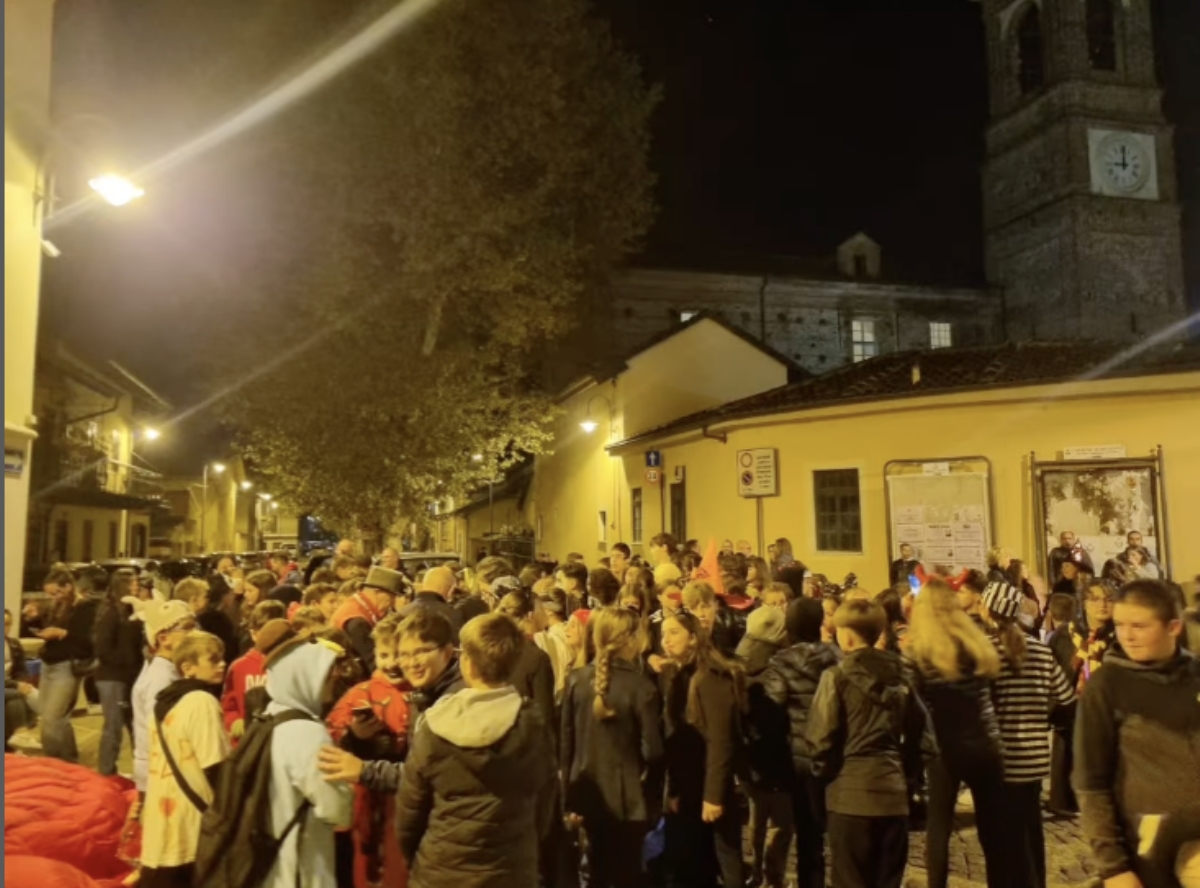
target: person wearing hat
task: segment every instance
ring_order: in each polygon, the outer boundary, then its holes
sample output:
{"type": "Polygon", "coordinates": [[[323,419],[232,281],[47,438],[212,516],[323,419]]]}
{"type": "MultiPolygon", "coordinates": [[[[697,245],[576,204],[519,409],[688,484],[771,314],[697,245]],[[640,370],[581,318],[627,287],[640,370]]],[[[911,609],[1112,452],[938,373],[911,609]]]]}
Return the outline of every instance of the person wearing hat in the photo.
{"type": "Polygon", "coordinates": [[[372,634],[376,625],[393,610],[396,597],[403,594],[405,587],[405,578],[400,572],[381,567],[373,567],[359,590],[342,604],[334,614],[331,625],[347,634],[354,650],[362,660],[369,675],[375,672],[375,655],[372,634]]]}
{"type": "Polygon", "coordinates": [[[1076,695],[1049,646],[1026,635],[1019,620],[1025,597],[1022,591],[1004,581],[992,581],[985,587],[981,599],[981,614],[985,630],[1001,654],[1001,674],[992,685],[992,697],[1000,727],[1004,758],[1003,821],[1007,824],[1013,846],[1008,863],[1012,870],[1005,883],[1013,888],[1043,888],[1046,883],[1045,847],[1040,798],[1042,783],[1050,774],[1051,758],[1050,733],[1052,722],[1070,714],[1076,695]]]}
{"type": "Polygon", "coordinates": [[[143,796],[146,790],[149,772],[150,729],[153,722],[155,701],[160,693],[181,677],[172,660],[176,648],[196,625],[195,615],[189,603],[181,600],[163,601],[152,600],[144,601],[131,596],[122,600],[133,607],[135,619],[140,619],[144,625],[147,644],[151,649],[152,656],[143,667],[132,691],[131,700],[133,711],[134,735],[133,773],[135,786],[143,796]]]}
{"type": "Polygon", "coordinates": [[[825,614],[822,602],[809,598],[798,598],[791,602],[785,616],[786,633],[792,644],[775,655],[750,687],[752,713],[764,736],[778,736],[786,743],[774,752],[782,760],[778,765],[790,779],[793,821],[797,837],[797,862],[796,885],[800,888],[822,888],[825,884],[824,841],[826,814],[823,784],[813,775],[810,747],[806,738],[806,727],[813,699],[823,673],[841,662],[841,652],[835,644],[821,640],[825,614]],[[782,715],[784,730],[771,731],[767,723],[782,715]],[[775,711],[773,715],[762,703],[768,701],[775,711]]]}

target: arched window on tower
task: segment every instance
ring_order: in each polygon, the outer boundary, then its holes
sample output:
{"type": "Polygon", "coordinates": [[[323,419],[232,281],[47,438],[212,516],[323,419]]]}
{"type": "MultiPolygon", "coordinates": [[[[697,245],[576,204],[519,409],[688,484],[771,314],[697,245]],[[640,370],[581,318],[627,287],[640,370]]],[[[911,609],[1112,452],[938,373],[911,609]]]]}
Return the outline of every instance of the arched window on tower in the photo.
{"type": "Polygon", "coordinates": [[[1090,66],[1093,70],[1113,71],[1117,69],[1115,14],[1113,0],[1086,0],[1086,22],[1087,42],[1090,66]]]}
{"type": "Polygon", "coordinates": [[[1043,85],[1045,76],[1044,49],[1040,8],[1036,2],[1030,2],[1022,14],[1018,23],[1016,35],[1017,43],[1018,81],[1021,94],[1025,95],[1038,89],[1043,85]]]}

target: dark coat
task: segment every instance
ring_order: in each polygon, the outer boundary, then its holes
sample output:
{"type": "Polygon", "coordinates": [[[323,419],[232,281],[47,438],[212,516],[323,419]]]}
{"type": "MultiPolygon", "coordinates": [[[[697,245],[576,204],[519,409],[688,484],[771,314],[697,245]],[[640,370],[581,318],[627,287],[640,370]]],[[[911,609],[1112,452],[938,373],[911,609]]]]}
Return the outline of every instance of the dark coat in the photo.
{"type": "Polygon", "coordinates": [[[239,634],[239,630],[224,611],[217,608],[209,608],[197,616],[197,624],[200,629],[213,635],[220,639],[224,646],[226,661],[230,662],[237,657],[241,656],[241,640],[239,634]]]}
{"type": "Polygon", "coordinates": [[[66,638],[47,641],[41,650],[41,660],[48,665],[77,660],[91,660],[95,656],[93,635],[99,601],[86,597],[78,597],[65,619],[54,616],[56,612],[52,609],[46,623],[46,627],[57,627],[67,629],[66,638]]]}
{"type": "Polygon", "coordinates": [[[461,614],[461,625],[465,625],[470,619],[490,612],[488,605],[481,597],[473,595],[462,595],[454,598],[449,604],[461,614]]]}
{"type": "Polygon", "coordinates": [[[510,677],[510,682],[524,698],[531,700],[537,707],[544,723],[553,730],[555,726],[553,720],[556,715],[554,699],[554,676],[552,664],[547,654],[543,651],[531,639],[527,639],[516,667],[510,677]]]}
{"type": "Polygon", "coordinates": [[[574,671],[568,676],[562,707],[559,760],[566,771],[566,809],[585,817],[602,815],[624,821],[656,822],[661,812],[663,764],[662,703],[658,688],[635,664],[613,658],[606,701],[616,715],[602,721],[594,716],[595,663],[574,671]]]}
{"type": "Polygon", "coordinates": [[[920,780],[926,761],[936,758],[937,750],[931,723],[922,702],[903,675],[901,660],[897,655],[867,647],[847,655],[841,664],[823,673],[812,706],[807,727],[815,774],[828,782],[826,800],[829,812],[869,817],[908,816],[910,787],[920,780]]]}
{"type": "Polygon", "coordinates": [[[525,702],[513,726],[499,740],[485,747],[458,746],[434,732],[428,721],[418,728],[400,783],[395,816],[400,847],[410,866],[408,888],[512,888],[538,885],[538,843],[548,832],[555,813],[555,756],[548,742],[549,733],[534,706],[525,702]]]}
{"type": "Polygon", "coordinates": [[[1075,735],[1073,784],[1081,810],[1083,831],[1090,841],[1099,876],[1106,879],[1132,869],[1146,885],[1175,884],[1172,875],[1180,841],[1200,835],[1200,709],[1200,660],[1182,651],[1169,662],[1155,666],[1139,665],[1114,650],[1090,679],[1078,707],[1075,735]],[[1139,823],[1153,814],[1161,817],[1161,825],[1147,855],[1139,855],[1139,823]]]}
{"type": "Polygon", "coordinates": [[[924,674],[912,667],[908,673],[931,718],[940,753],[952,772],[961,774],[987,763],[997,767],[1002,766],[1003,754],[1000,727],[991,696],[991,684],[986,678],[972,675],[951,681],[924,674]]]}
{"type": "Polygon", "coordinates": [[[120,682],[130,687],[135,683],[145,662],[145,641],[142,622],[131,620],[132,609],[124,604],[115,605],[107,603],[101,608],[95,624],[94,637],[95,655],[99,663],[94,677],[98,681],[120,682]]]}
{"type": "Polygon", "coordinates": [[[735,773],[741,755],[739,721],[733,681],[729,675],[706,669],[699,677],[697,692],[703,723],[702,729],[688,722],[686,715],[689,685],[697,667],[693,664],[683,668],[668,666],[659,677],[665,703],[665,748],[667,763],[667,795],[679,799],[682,809],[699,808],[701,800],[716,805],[726,805],[731,798],[735,773]]]}
{"type": "Polygon", "coordinates": [[[811,774],[812,751],[808,741],[806,727],[813,700],[822,674],[841,661],[841,652],[835,645],[818,642],[803,642],[779,651],[754,683],[761,687],[766,699],[785,713],[788,726],[786,733],[792,766],[797,775],[811,774]]]}
{"type": "Polygon", "coordinates": [[[440,615],[445,618],[450,625],[452,630],[454,643],[457,645],[460,631],[464,621],[462,611],[454,607],[450,604],[436,592],[421,591],[416,593],[414,600],[403,608],[400,612],[400,617],[405,618],[421,610],[427,610],[440,615]]]}

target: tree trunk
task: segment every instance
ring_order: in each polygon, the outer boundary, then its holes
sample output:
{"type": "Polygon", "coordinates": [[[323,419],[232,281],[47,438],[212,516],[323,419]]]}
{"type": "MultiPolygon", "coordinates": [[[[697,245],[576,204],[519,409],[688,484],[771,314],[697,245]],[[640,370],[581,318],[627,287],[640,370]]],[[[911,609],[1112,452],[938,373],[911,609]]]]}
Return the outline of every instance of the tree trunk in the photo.
{"type": "Polygon", "coordinates": [[[423,357],[429,357],[435,349],[440,332],[440,326],[444,307],[447,296],[444,292],[435,296],[431,304],[421,353],[423,357]]]}

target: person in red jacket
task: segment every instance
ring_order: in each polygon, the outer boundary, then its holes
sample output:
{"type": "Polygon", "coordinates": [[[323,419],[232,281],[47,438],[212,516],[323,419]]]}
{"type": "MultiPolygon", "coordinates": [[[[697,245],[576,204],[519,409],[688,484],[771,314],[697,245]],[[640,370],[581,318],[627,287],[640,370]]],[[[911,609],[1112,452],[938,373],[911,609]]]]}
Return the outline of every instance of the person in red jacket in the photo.
{"type": "MultiPolygon", "coordinates": [[[[372,761],[402,762],[407,754],[410,712],[408,697],[413,688],[404,678],[399,652],[401,616],[394,613],[377,624],[373,632],[377,669],[368,680],[353,687],[334,707],[327,720],[331,736],[339,746],[361,759],[372,761]]],[[[395,795],[389,792],[376,792],[360,785],[355,788],[354,845],[354,888],[367,888],[383,884],[393,888],[403,888],[407,883],[407,868],[397,840],[394,823],[395,795]]]]}
{"type": "MultiPolygon", "coordinates": [[[[235,660],[226,673],[221,702],[224,715],[224,726],[235,742],[243,735],[246,715],[246,692],[252,688],[266,686],[266,656],[255,646],[245,655],[235,660]]],[[[269,621],[285,619],[284,605],[277,601],[263,601],[256,605],[247,625],[252,639],[257,646],[259,634],[269,621]]]]}
{"type": "Polygon", "coordinates": [[[369,672],[373,674],[376,666],[372,633],[376,625],[394,609],[396,598],[404,594],[405,588],[404,574],[382,567],[373,567],[360,588],[335,611],[331,622],[334,627],[342,631],[348,636],[355,653],[360,657],[369,672]]]}

